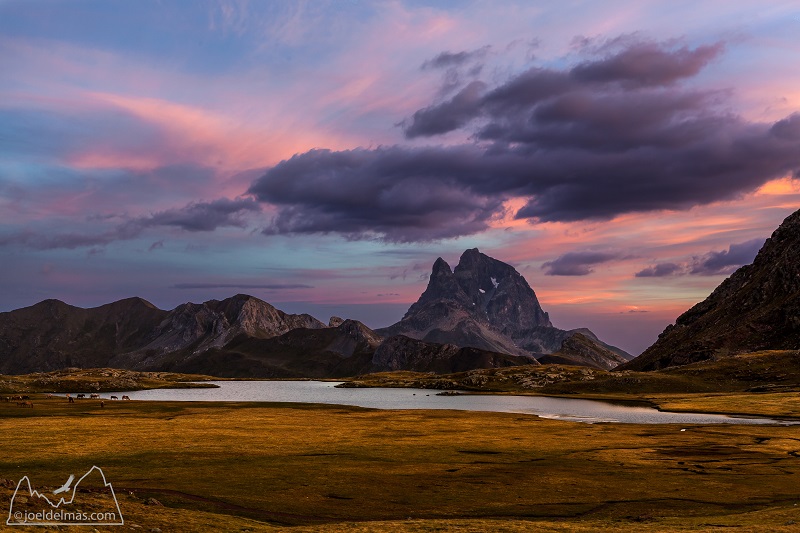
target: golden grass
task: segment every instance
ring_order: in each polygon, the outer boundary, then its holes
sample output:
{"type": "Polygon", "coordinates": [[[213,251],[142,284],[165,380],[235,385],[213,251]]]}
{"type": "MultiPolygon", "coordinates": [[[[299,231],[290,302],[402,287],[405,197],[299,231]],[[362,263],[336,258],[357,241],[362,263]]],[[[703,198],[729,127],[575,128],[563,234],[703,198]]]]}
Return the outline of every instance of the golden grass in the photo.
{"type": "MultiPolygon", "coordinates": [[[[378,411],[338,406],[137,402],[77,402],[36,398],[34,410],[0,402],[0,477],[15,481],[27,473],[35,486],[58,487],[70,473],[79,474],[93,465],[101,466],[121,497],[120,505],[126,522],[163,531],[272,531],[290,527],[297,531],[591,531],[602,529],[657,531],[735,526],[751,531],[791,530],[791,521],[799,522],[800,427],[743,426],[590,425],[511,414],[444,411],[378,411]],[[148,497],[156,497],[165,507],[143,505],[148,497]]],[[[770,395],[751,395],[768,405],[783,401],[770,395]]],[[[0,499],[8,503],[12,489],[0,489],[0,499]]]]}
{"type": "Polygon", "coordinates": [[[682,395],[654,395],[646,397],[661,409],[671,411],[700,412],[792,418],[800,418],[800,393],[795,392],[762,394],[756,393],[729,393],[682,395]]]}

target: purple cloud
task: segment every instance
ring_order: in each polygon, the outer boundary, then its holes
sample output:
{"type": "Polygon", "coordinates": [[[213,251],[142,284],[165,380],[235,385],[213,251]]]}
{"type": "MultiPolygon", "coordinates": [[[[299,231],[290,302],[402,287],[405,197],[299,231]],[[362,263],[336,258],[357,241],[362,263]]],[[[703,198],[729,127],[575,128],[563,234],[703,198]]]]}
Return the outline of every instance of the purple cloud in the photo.
{"type": "Polygon", "coordinates": [[[245,227],[245,223],[242,217],[246,212],[259,212],[260,208],[257,202],[250,198],[232,200],[224,198],[208,202],[193,202],[181,208],[167,210],[155,213],[151,215],[134,219],[131,223],[147,227],[156,226],[174,226],[190,232],[204,232],[213,231],[219,227],[245,227]]]}
{"type": "Polygon", "coordinates": [[[727,250],[717,251],[712,251],[682,263],[675,263],[671,262],[661,263],[648,267],[636,273],[634,277],[664,277],[676,275],[708,275],[729,274],[741,266],[752,263],[764,243],[764,239],[759,238],[740,243],[730,245],[727,250]]]}
{"type": "Polygon", "coordinates": [[[668,262],[666,263],[660,263],[644,269],[636,273],[634,277],[664,277],[681,273],[684,267],[675,263],[668,262]]]}
{"type": "Polygon", "coordinates": [[[313,150],[279,163],[253,184],[248,192],[263,202],[278,206],[278,214],[264,230],[265,234],[339,233],[351,238],[377,238],[397,242],[428,241],[479,232],[488,228],[488,222],[501,208],[503,199],[500,195],[475,191],[463,186],[459,181],[469,179],[479,182],[490,177],[494,171],[472,147],[461,147],[448,150],[389,147],[345,151],[313,150]]]}
{"type": "Polygon", "coordinates": [[[699,258],[695,259],[690,271],[691,274],[705,275],[726,274],[731,273],[738,268],[744,265],[752,263],[758,252],[764,244],[765,239],[755,239],[738,244],[731,244],[728,249],[716,252],[710,252],[699,258]]]}
{"type": "MultiPolygon", "coordinates": [[[[249,198],[238,198],[234,200],[223,198],[209,202],[192,202],[182,208],[171,209],[129,219],[103,232],[93,233],[68,232],[57,234],[47,234],[30,230],[26,230],[0,237],[0,247],[14,245],[40,250],[61,249],[73,249],[85,247],[101,247],[116,241],[135,239],[142,235],[147,228],[171,226],[190,232],[210,232],[222,227],[244,227],[245,223],[243,219],[244,213],[261,211],[258,202],[249,198]]],[[[150,251],[163,246],[163,242],[159,241],[150,246],[150,251]]]]}
{"type": "Polygon", "coordinates": [[[412,118],[411,124],[405,131],[406,138],[412,138],[422,136],[429,136],[458,129],[468,123],[474,116],[476,108],[479,103],[480,98],[487,85],[480,81],[473,81],[448,101],[438,105],[429,107],[416,112],[412,118]]]}
{"type": "Polygon", "coordinates": [[[724,93],[683,88],[681,80],[692,77],[721,52],[721,44],[689,48],[627,40],[622,50],[566,69],[532,68],[493,87],[476,80],[450,99],[418,110],[405,125],[407,137],[423,137],[457,130],[471,135],[475,142],[458,146],[388,147],[342,151],[313,150],[282,161],[253,183],[249,191],[257,200],[274,206],[278,212],[263,232],[273,234],[338,233],[352,239],[363,238],[405,242],[434,240],[473,234],[487,229],[490,221],[503,214],[503,202],[514,197],[528,199],[515,217],[535,221],[607,220],[624,213],[683,209],[729,199],[753,190],[769,180],[800,169],[800,119],[797,114],[772,124],[754,123],[729,112],[724,93]]]}
{"type": "Polygon", "coordinates": [[[683,47],[676,50],[668,50],[654,43],[638,43],[602,60],[584,62],[573,68],[570,73],[576,80],[592,82],[610,82],[614,81],[641,86],[660,86],[672,84],[681,79],[696,75],[699,71],[722,52],[724,46],[720,43],[707,46],[701,46],[693,50],[683,47]]]}
{"type": "Polygon", "coordinates": [[[550,262],[546,262],[541,266],[547,276],[585,276],[594,273],[593,266],[609,262],[623,258],[623,254],[616,252],[608,252],[581,251],[567,253],[550,262]]]}
{"type": "Polygon", "coordinates": [[[485,46],[478,49],[470,51],[452,52],[444,51],[433,58],[424,62],[421,67],[422,70],[431,69],[442,69],[447,68],[460,67],[470,63],[484,59],[490,50],[490,46],[485,46]]]}

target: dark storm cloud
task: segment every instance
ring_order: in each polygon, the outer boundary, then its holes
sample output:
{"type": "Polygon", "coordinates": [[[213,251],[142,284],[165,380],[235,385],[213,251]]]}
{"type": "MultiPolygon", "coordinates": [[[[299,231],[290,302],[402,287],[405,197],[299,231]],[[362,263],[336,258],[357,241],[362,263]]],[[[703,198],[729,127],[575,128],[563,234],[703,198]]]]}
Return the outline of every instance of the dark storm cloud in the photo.
{"type": "Polygon", "coordinates": [[[460,146],[388,147],[342,151],[313,150],[278,164],[253,183],[249,192],[259,200],[277,207],[277,214],[264,233],[339,233],[351,238],[377,238],[392,241],[430,240],[471,234],[485,229],[490,221],[502,214],[504,201],[515,196],[528,199],[515,217],[535,221],[607,220],[624,213],[682,209],[732,198],[753,190],[769,180],[800,170],[800,115],[795,114],[774,124],[752,122],[730,113],[724,91],[688,89],[679,82],[694,75],[723,50],[721,45],[686,48],[627,39],[610,53],[566,69],[532,68],[492,88],[476,80],[446,101],[420,109],[404,124],[407,137],[427,137],[456,130],[471,135],[474,142],[460,146]]]}
{"type": "Polygon", "coordinates": [[[726,250],[715,252],[710,252],[700,258],[696,259],[690,271],[691,274],[708,275],[731,273],[735,269],[744,265],[752,263],[758,252],[764,244],[765,239],[754,239],[743,243],[733,244],[726,250]]]}
{"type": "Polygon", "coordinates": [[[594,272],[593,266],[613,261],[622,258],[622,254],[615,252],[604,252],[582,251],[580,252],[570,252],[563,255],[552,261],[544,263],[542,267],[546,275],[555,276],[583,276],[588,275],[594,272]]]}
{"type": "MultiPolygon", "coordinates": [[[[245,227],[243,218],[247,212],[261,211],[255,199],[239,198],[232,200],[223,198],[209,202],[193,202],[182,208],[171,209],[138,217],[130,218],[103,232],[94,233],[68,232],[57,234],[47,234],[31,230],[25,230],[10,235],[0,236],[0,246],[16,245],[28,248],[44,250],[55,249],[74,249],[78,248],[104,246],[116,241],[136,239],[148,228],[170,226],[193,232],[210,232],[222,227],[245,227]]],[[[152,245],[150,250],[163,246],[163,241],[160,246],[152,245]]]]}
{"type": "Polygon", "coordinates": [[[677,263],[661,263],[644,269],[636,273],[634,277],[664,277],[681,273],[684,267],[678,264],[677,263]]]}
{"type": "Polygon", "coordinates": [[[447,149],[413,149],[397,147],[343,151],[313,150],[279,163],[253,184],[249,191],[260,200],[278,206],[278,214],[264,230],[265,234],[313,233],[339,233],[351,238],[374,237],[397,242],[426,241],[475,233],[486,229],[490,220],[501,209],[502,195],[474,190],[464,184],[464,180],[482,183],[489,179],[495,170],[472,146],[447,149]]]}
{"type": "Polygon", "coordinates": [[[225,283],[180,283],[172,286],[172,288],[181,289],[242,289],[246,290],[257,289],[273,290],[290,289],[298,289],[313,288],[313,286],[304,284],[253,284],[225,283]]]}
{"type": "Polygon", "coordinates": [[[448,132],[460,128],[470,120],[483,116],[495,121],[504,121],[510,118],[525,119],[516,115],[516,111],[531,111],[532,107],[553,97],[570,95],[575,92],[584,92],[587,100],[592,94],[605,93],[617,96],[626,96],[637,88],[670,86],[679,80],[696,75],[702,68],[722,51],[722,45],[702,46],[692,50],[685,48],[669,50],[656,43],[635,43],[613,55],[599,60],[582,62],[570,70],[561,71],[549,69],[533,68],[509,80],[479,99],[476,91],[472,91],[467,102],[461,93],[449,101],[417,111],[406,131],[406,137],[430,136],[448,132]]]}
{"type": "Polygon", "coordinates": [[[429,136],[454,130],[463,126],[473,118],[482,93],[487,85],[479,81],[473,81],[447,102],[417,111],[412,118],[412,123],[405,131],[406,138],[411,138],[422,136],[429,136]]]}
{"type": "Polygon", "coordinates": [[[597,61],[583,62],[572,69],[571,74],[577,81],[604,82],[616,81],[638,85],[668,85],[680,79],[694,76],[709,62],[720,54],[724,47],[720,44],[701,46],[693,50],[684,47],[669,51],[654,43],[639,43],[611,56],[597,61]]]}
{"type": "Polygon", "coordinates": [[[794,113],[788,117],[775,123],[770,130],[773,135],[779,138],[789,141],[800,141],[800,113],[794,113]]]}

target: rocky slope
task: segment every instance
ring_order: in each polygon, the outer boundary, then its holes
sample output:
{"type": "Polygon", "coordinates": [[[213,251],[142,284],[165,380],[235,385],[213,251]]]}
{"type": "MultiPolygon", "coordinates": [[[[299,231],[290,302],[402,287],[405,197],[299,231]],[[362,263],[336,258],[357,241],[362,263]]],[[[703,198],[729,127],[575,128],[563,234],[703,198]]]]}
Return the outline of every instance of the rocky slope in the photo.
{"type": "Polygon", "coordinates": [[[56,370],[69,367],[108,367],[108,360],[115,354],[136,350],[154,338],[154,332],[169,313],[158,309],[148,302],[139,298],[131,298],[90,309],[84,309],[68,305],[58,300],[45,300],[33,306],[6,313],[0,313],[0,374],[15,374],[56,370]]]}
{"type": "Polygon", "coordinates": [[[587,366],[605,370],[610,370],[629,361],[618,354],[606,348],[583,333],[576,332],[564,339],[559,350],[539,358],[538,361],[543,364],[557,364],[587,366]]]}
{"type": "Polygon", "coordinates": [[[94,308],[86,309],[71,306],[57,300],[47,300],[27,308],[0,314],[0,373],[16,374],[76,367],[158,368],[161,362],[177,352],[199,353],[224,345],[240,335],[258,338],[267,338],[282,334],[298,327],[321,328],[326,326],[309,315],[289,315],[256,298],[244,295],[238,295],[222,301],[211,300],[202,304],[186,303],[169,312],[161,310],[141,298],[131,298],[94,308]]]}
{"type": "Polygon", "coordinates": [[[48,371],[71,367],[93,368],[106,367],[159,372],[168,371],[231,377],[287,378],[292,377],[324,378],[352,376],[406,365],[410,369],[438,372],[453,372],[471,368],[481,368],[536,363],[532,360],[484,350],[417,341],[403,337],[384,338],[358,321],[331,317],[328,327],[309,315],[289,315],[256,298],[238,295],[225,300],[183,304],[170,311],[164,311],[143,300],[134,298],[91,309],[76,308],[55,300],[49,300],[28,308],[0,314],[0,375],[48,371]]]}
{"type": "Polygon", "coordinates": [[[144,361],[135,367],[139,370],[151,370],[155,369],[186,373],[203,373],[224,377],[288,378],[293,377],[322,378],[352,376],[369,370],[373,354],[383,339],[360,322],[352,320],[344,320],[337,327],[315,328],[295,328],[281,335],[268,338],[259,338],[241,334],[223,347],[213,348],[199,353],[188,351],[176,352],[155,364],[144,361]]]}
{"type": "Polygon", "coordinates": [[[786,219],[765,243],[752,264],[742,267],[727,279],[706,299],[679,317],[675,324],[667,327],[655,344],[634,360],[620,367],[621,370],[654,370],[702,361],[722,358],[740,353],[768,350],[800,349],[800,210],[786,219]]]}
{"type": "Polygon", "coordinates": [[[440,344],[426,342],[400,335],[387,338],[376,350],[371,361],[370,372],[379,372],[403,370],[422,372],[446,373],[457,372],[475,368],[493,368],[537,364],[532,358],[515,356],[468,347],[460,347],[450,344],[440,344]]]}
{"type": "Polygon", "coordinates": [[[324,324],[308,314],[293,315],[282,312],[266,302],[248,295],[240,294],[221,301],[211,300],[200,304],[188,303],[178,306],[165,317],[152,334],[152,339],[137,350],[118,355],[109,361],[111,367],[160,369],[168,361],[174,359],[174,352],[185,352],[186,359],[214,348],[222,348],[235,338],[243,335],[250,338],[266,339],[278,336],[297,328],[316,329],[326,328],[324,324]]]}
{"type": "Polygon", "coordinates": [[[566,339],[580,332],[586,337],[583,343],[596,345],[593,357],[584,358],[578,353],[573,354],[572,364],[583,364],[600,368],[610,368],[631,358],[624,351],[601,342],[593,333],[585,329],[567,331],[553,327],[548,315],[541,307],[535,293],[523,276],[511,266],[481,253],[475,248],[463,253],[454,270],[441,258],[434,263],[428,285],[418,301],[412,305],[401,321],[377,332],[385,336],[402,335],[424,341],[474,348],[524,357],[535,358],[560,350],[566,339]],[[603,359],[603,354],[613,353],[609,359],[603,359]]]}

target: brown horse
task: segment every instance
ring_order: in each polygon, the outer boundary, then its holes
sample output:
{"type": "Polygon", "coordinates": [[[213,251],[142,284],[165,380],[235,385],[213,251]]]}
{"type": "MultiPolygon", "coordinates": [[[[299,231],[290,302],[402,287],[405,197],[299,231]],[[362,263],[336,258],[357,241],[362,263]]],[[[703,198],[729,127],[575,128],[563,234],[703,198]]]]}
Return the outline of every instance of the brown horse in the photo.
{"type": "Polygon", "coordinates": [[[23,401],[21,402],[17,402],[17,406],[19,407],[28,408],[33,408],[34,406],[32,402],[30,401],[23,401]]]}

